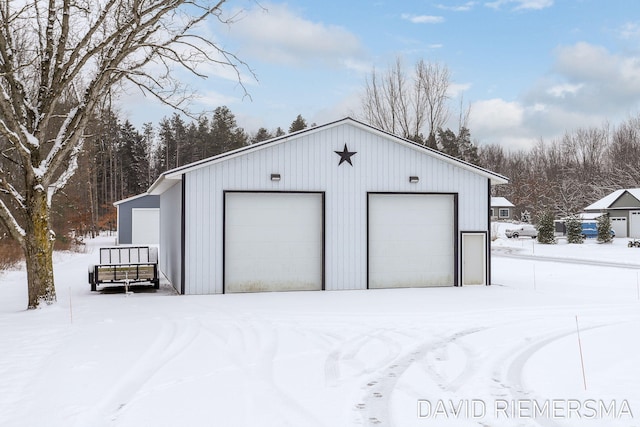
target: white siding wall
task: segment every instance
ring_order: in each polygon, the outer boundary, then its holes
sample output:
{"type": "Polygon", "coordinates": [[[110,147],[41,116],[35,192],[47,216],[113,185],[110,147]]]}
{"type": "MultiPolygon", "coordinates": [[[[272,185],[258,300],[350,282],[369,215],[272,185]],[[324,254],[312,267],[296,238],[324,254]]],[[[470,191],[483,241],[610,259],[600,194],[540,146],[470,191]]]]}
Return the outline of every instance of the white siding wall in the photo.
{"type": "Polygon", "coordinates": [[[438,192],[458,194],[458,206],[459,230],[488,230],[488,178],[402,145],[387,137],[347,123],[314,133],[304,134],[289,142],[277,144],[189,172],[186,176],[186,246],[185,277],[187,294],[221,293],[223,281],[223,190],[279,191],[325,191],[326,222],[325,227],[325,285],[327,290],[354,289],[365,289],[367,273],[367,192],[438,192]],[[334,151],[342,151],[345,142],[350,150],[358,152],[352,157],[353,167],[346,163],[338,166],[340,158],[334,151]],[[280,173],[281,181],[273,183],[270,179],[270,173],[280,173]],[[419,184],[409,183],[409,175],[420,176],[419,184]]]}
{"type": "Polygon", "coordinates": [[[180,291],[181,283],[181,225],[182,187],[179,181],[175,185],[163,193],[160,198],[160,241],[159,268],[166,276],[177,291],[180,291]]]}

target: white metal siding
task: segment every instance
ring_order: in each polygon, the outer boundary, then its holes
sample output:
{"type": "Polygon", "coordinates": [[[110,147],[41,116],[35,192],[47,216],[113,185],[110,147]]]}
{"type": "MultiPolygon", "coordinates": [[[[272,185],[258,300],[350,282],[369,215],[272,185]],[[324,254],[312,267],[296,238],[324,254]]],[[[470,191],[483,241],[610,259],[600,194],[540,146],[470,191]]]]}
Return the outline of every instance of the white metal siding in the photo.
{"type": "Polygon", "coordinates": [[[177,290],[181,292],[181,223],[182,187],[179,182],[163,193],[160,198],[160,226],[162,230],[160,234],[160,241],[159,268],[177,290]]]}
{"type": "Polygon", "coordinates": [[[255,191],[314,191],[325,192],[325,285],[327,290],[354,289],[366,289],[367,263],[366,256],[367,234],[366,205],[368,192],[426,192],[458,193],[459,229],[488,230],[488,179],[476,173],[399,144],[391,138],[345,123],[319,132],[300,135],[291,140],[188,172],[186,176],[186,261],[185,270],[186,294],[222,293],[222,272],[223,190],[255,191]],[[334,151],[341,151],[346,143],[350,151],[358,152],[352,157],[353,167],[346,163],[338,166],[340,158],[334,151]],[[277,183],[270,180],[270,173],[279,173],[282,179],[277,183]],[[419,176],[419,183],[409,183],[409,176],[419,176]]]}

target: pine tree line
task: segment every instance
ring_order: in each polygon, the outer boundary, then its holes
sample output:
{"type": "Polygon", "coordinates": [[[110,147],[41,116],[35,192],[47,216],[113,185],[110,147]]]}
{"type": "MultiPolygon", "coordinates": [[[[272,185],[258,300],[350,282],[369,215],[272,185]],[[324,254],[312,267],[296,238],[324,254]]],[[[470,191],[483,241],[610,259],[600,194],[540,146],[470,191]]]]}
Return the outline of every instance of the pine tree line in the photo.
{"type": "MultiPolygon", "coordinates": [[[[113,202],[143,193],[165,171],[225,152],[287,134],[280,126],[273,131],[263,128],[251,135],[238,125],[235,116],[228,107],[222,106],[215,109],[211,117],[203,115],[196,120],[188,122],[178,113],[162,118],[157,125],[145,123],[140,131],[127,120],[109,108],[104,109],[92,121],[86,136],[78,170],[65,189],[57,195],[53,219],[59,242],[64,243],[68,236],[79,236],[93,235],[102,230],[116,230],[116,211],[113,202]]],[[[289,133],[308,128],[307,121],[299,114],[288,128],[289,133]]]]}

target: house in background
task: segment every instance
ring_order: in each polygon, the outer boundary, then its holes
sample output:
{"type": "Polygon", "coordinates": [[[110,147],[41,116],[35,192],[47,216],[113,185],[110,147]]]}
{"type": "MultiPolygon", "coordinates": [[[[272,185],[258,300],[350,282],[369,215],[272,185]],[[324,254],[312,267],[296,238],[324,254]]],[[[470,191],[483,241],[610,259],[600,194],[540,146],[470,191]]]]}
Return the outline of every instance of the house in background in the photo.
{"type": "Polygon", "coordinates": [[[180,294],[211,294],[271,291],[342,290],[473,285],[490,285],[490,222],[487,214],[490,204],[491,185],[508,183],[505,177],[380,130],[349,117],[228,152],[165,172],[149,189],[149,193],[160,196],[160,244],[159,267],[180,294]]]}
{"type": "Polygon", "coordinates": [[[617,190],[588,206],[583,211],[593,213],[607,213],[611,219],[612,228],[615,232],[617,237],[625,237],[640,238],[640,188],[635,188],[631,189],[623,189],[617,190]]]}
{"type": "Polygon", "coordinates": [[[504,197],[491,197],[491,202],[490,215],[492,220],[509,220],[513,219],[513,211],[514,205],[504,197]]]}
{"type": "Polygon", "coordinates": [[[146,245],[159,243],[159,219],[160,197],[156,195],[142,194],[112,203],[117,209],[117,244],[123,244],[146,245]]]}

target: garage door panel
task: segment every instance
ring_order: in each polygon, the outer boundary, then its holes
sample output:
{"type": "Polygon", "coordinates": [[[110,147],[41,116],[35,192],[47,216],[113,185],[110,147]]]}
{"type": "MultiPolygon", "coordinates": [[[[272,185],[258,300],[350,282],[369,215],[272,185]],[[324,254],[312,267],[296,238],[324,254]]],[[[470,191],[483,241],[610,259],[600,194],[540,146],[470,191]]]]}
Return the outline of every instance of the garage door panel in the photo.
{"type": "Polygon", "coordinates": [[[159,244],[159,209],[155,208],[134,208],[131,210],[132,220],[131,224],[132,228],[131,244],[159,244]]]}
{"type": "Polygon", "coordinates": [[[225,216],[225,292],[242,292],[308,290],[322,290],[323,205],[321,193],[226,193],[225,216]]]}
{"type": "Polygon", "coordinates": [[[454,196],[434,194],[369,194],[369,288],[452,286],[455,280],[454,273],[455,257],[454,234],[454,196]]]}

